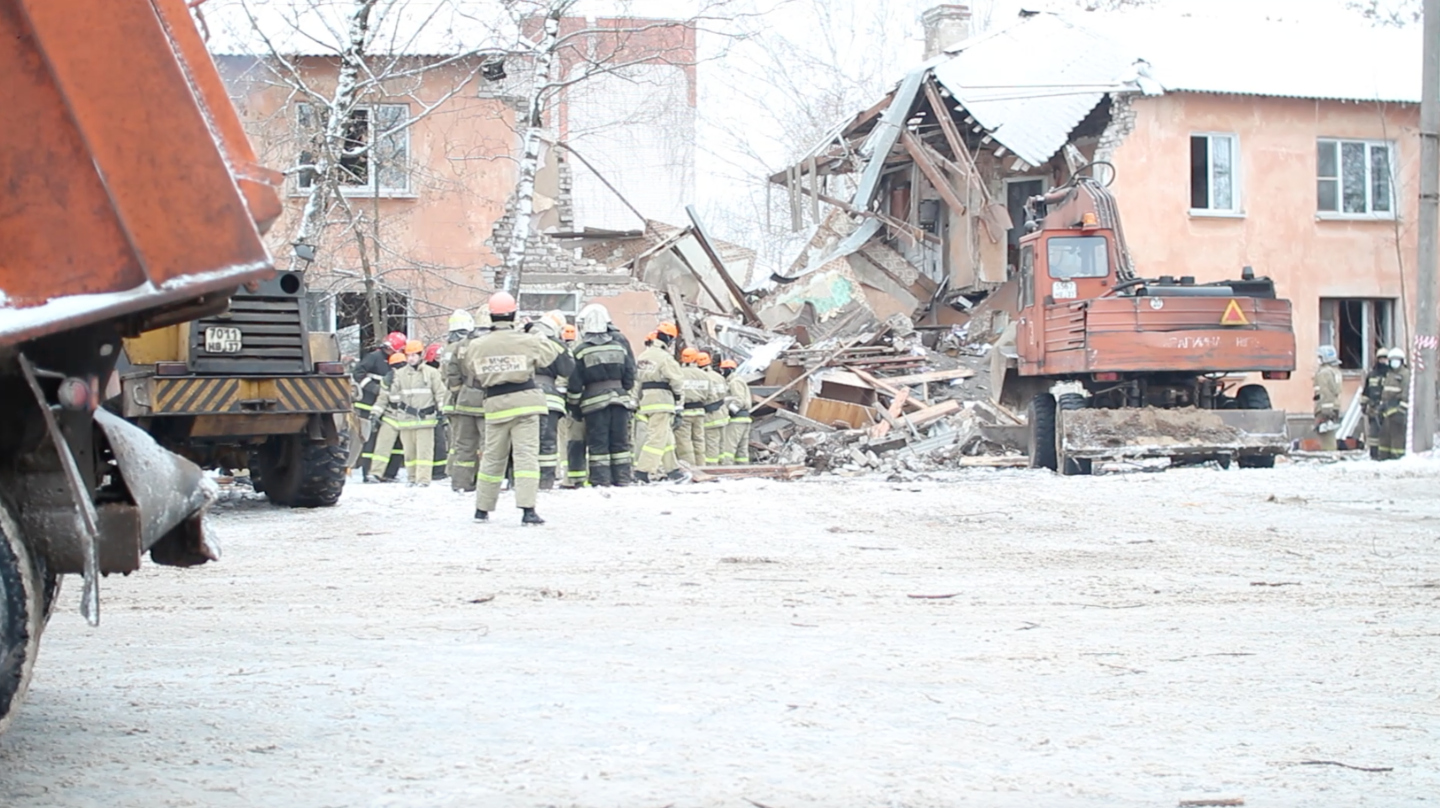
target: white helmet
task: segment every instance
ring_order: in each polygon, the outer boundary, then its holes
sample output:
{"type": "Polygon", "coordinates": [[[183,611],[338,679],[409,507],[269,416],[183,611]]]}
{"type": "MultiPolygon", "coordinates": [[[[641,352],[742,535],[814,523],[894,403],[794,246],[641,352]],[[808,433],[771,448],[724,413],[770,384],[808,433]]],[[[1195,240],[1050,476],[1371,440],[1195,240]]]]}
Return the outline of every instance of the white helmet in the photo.
{"type": "Polygon", "coordinates": [[[536,322],[536,327],[542,333],[551,338],[557,339],[561,337],[566,321],[564,313],[558,310],[552,310],[542,315],[536,322]]]}
{"type": "Polygon", "coordinates": [[[448,322],[448,331],[472,331],[476,328],[475,318],[466,311],[462,309],[457,309],[450,316],[448,322]]]}
{"type": "Polygon", "coordinates": [[[1322,364],[1334,364],[1338,363],[1338,355],[1334,346],[1330,345],[1320,345],[1317,351],[1318,358],[1322,364]]]}
{"type": "Polygon", "coordinates": [[[1405,351],[1401,348],[1397,347],[1391,349],[1388,354],[1388,358],[1392,360],[1398,359],[1403,362],[1407,359],[1405,351]]]}
{"type": "Polygon", "coordinates": [[[482,306],[477,309],[476,326],[482,328],[491,328],[493,324],[490,314],[488,304],[482,306]]]}
{"type": "Polygon", "coordinates": [[[603,305],[596,303],[591,303],[579,312],[576,319],[577,328],[583,334],[600,334],[606,332],[611,321],[608,311],[603,305]]]}

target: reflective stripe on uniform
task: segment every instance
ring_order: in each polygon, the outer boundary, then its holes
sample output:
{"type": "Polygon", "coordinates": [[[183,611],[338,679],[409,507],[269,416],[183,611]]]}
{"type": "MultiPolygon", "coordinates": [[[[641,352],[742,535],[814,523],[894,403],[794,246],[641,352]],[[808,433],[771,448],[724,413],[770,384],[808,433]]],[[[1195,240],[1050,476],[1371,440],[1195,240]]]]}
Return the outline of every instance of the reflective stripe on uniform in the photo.
{"type": "Polygon", "coordinates": [[[735,457],[734,453],[727,452],[722,454],[720,459],[722,463],[729,461],[733,462],[735,457]]]}
{"type": "Polygon", "coordinates": [[[587,476],[588,472],[585,470],[569,470],[567,473],[567,477],[572,478],[583,478],[587,476]]]}
{"type": "Polygon", "coordinates": [[[724,420],[719,419],[705,422],[704,425],[707,429],[716,428],[723,428],[729,424],[729,418],[722,419],[724,420]]]}
{"type": "Polygon", "coordinates": [[[566,408],[565,402],[564,398],[557,394],[546,393],[546,403],[549,410],[559,412],[563,412],[566,408]]]}
{"type": "Polygon", "coordinates": [[[504,476],[495,476],[487,475],[481,472],[477,474],[477,478],[483,482],[496,483],[500,483],[504,481],[504,476]]]}
{"type": "Polygon", "coordinates": [[[639,412],[642,414],[658,412],[673,412],[674,408],[674,404],[650,404],[641,406],[639,412]]]}
{"type": "Polygon", "coordinates": [[[497,420],[533,414],[544,414],[549,411],[547,407],[530,405],[492,412],[485,412],[485,416],[486,420],[497,420]]]}
{"type": "Polygon", "coordinates": [[[481,407],[475,407],[456,404],[452,411],[452,413],[478,417],[485,415],[485,410],[481,407]]]}
{"type": "Polygon", "coordinates": [[[465,468],[470,468],[477,467],[477,461],[465,461],[457,460],[453,462],[456,467],[465,468]]]}
{"type": "Polygon", "coordinates": [[[642,446],[641,451],[644,453],[648,453],[658,455],[662,455],[674,451],[675,447],[673,443],[663,448],[659,448],[648,446],[642,446]]]}
{"type": "Polygon", "coordinates": [[[368,412],[373,411],[374,405],[365,403],[357,400],[354,404],[354,409],[364,412],[368,412]]]}
{"type": "Polygon", "coordinates": [[[614,453],[610,457],[610,461],[612,465],[622,465],[631,463],[633,458],[632,454],[629,452],[614,453]]]}
{"type": "Polygon", "coordinates": [[[752,417],[733,417],[730,419],[730,423],[747,424],[752,423],[752,417]]]}
{"type": "Polygon", "coordinates": [[[536,471],[515,471],[513,476],[517,479],[540,479],[540,472],[536,471]]]}

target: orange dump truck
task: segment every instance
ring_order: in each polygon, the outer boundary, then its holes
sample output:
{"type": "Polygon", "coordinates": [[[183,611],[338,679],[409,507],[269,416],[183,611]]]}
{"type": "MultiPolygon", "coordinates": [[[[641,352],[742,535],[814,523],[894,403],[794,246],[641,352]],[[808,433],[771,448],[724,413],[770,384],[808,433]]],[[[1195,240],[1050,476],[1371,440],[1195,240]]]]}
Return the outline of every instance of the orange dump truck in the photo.
{"type": "Polygon", "coordinates": [[[34,667],[38,641],[64,574],[82,575],[81,610],[92,623],[98,622],[101,576],[135,571],[147,552],[156,563],[188,567],[217,558],[202,521],[215,491],[196,466],[162,448],[146,433],[99,406],[118,383],[113,374],[125,338],[224,311],[237,287],[260,284],[275,274],[261,234],[281,213],[277,174],[260,168],[183,0],[0,0],[0,106],[11,125],[0,127],[0,485],[0,731],[8,726],[34,667]]]}

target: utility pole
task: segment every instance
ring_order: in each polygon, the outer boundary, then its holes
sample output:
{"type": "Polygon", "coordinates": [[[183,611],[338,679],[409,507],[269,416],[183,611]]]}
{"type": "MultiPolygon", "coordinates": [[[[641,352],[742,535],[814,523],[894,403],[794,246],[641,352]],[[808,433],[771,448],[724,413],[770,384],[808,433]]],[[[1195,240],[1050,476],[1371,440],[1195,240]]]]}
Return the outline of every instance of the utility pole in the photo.
{"type": "Polygon", "coordinates": [[[1412,356],[1413,390],[1410,451],[1421,452],[1431,450],[1436,421],[1437,339],[1440,334],[1440,320],[1437,316],[1437,297],[1440,293],[1437,266],[1440,261],[1437,239],[1440,229],[1440,0],[1423,0],[1423,70],[1420,121],[1421,158],[1419,186],[1416,327],[1412,356]]]}

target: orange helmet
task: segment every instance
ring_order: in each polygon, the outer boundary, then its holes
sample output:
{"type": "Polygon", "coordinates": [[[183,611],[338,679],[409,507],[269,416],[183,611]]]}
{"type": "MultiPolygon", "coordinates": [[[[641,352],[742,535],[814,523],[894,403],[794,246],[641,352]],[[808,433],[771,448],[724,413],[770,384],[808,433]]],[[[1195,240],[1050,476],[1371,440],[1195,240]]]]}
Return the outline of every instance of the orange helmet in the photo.
{"type": "Polygon", "coordinates": [[[442,349],[441,343],[435,342],[437,343],[432,343],[426,347],[423,361],[428,363],[437,360],[442,349]]]}
{"type": "Polygon", "coordinates": [[[500,291],[491,295],[488,302],[489,313],[493,316],[500,315],[514,314],[517,310],[517,304],[515,298],[507,292],[500,291]]]}
{"type": "Polygon", "coordinates": [[[734,369],[738,368],[738,364],[732,359],[725,359],[720,362],[720,368],[725,369],[734,369]]]}
{"type": "Polygon", "coordinates": [[[421,341],[412,339],[407,342],[404,347],[404,354],[419,354],[424,352],[425,346],[421,341]]]}
{"type": "Polygon", "coordinates": [[[708,367],[711,363],[711,355],[707,352],[699,352],[696,360],[699,367],[708,367]]]}
{"type": "Polygon", "coordinates": [[[661,322],[656,329],[657,334],[664,334],[673,338],[679,336],[679,332],[677,326],[672,322],[661,322]]]}
{"type": "Polygon", "coordinates": [[[406,360],[405,354],[400,352],[394,352],[388,358],[388,364],[393,365],[404,364],[406,360]]]}
{"type": "Polygon", "coordinates": [[[694,363],[699,359],[700,352],[693,348],[686,347],[682,350],[680,358],[681,362],[688,364],[694,363]]]}
{"type": "Polygon", "coordinates": [[[576,327],[572,324],[566,324],[562,330],[562,339],[566,341],[573,341],[579,336],[576,327]]]}
{"type": "Polygon", "coordinates": [[[407,339],[406,335],[397,331],[387,335],[384,341],[384,345],[390,349],[392,353],[403,352],[407,339]]]}
{"type": "Polygon", "coordinates": [[[658,332],[652,330],[645,338],[645,342],[651,342],[655,341],[658,337],[658,332]]]}

